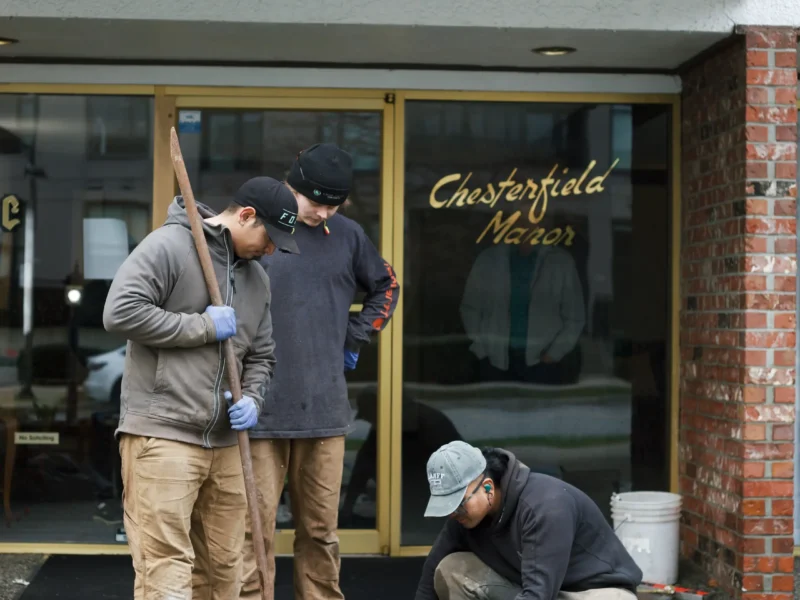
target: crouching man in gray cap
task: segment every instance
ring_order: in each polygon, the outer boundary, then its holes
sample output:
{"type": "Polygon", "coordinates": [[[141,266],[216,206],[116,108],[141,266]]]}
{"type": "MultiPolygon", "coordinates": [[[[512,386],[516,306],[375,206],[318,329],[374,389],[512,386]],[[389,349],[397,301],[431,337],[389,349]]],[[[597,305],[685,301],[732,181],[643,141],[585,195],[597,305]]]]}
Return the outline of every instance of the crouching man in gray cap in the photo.
{"type": "Polygon", "coordinates": [[[635,600],[642,573],[604,518],[596,504],[580,490],[554,477],[532,472],[511,453],[501,449],[479,450],[464,442],[457,441],[443,446],[432,455],[427,466],[431,495],[425,516],[448,518],[424,565],[415,600],[520,600],[546,599],[573,600],[635,600]]]}

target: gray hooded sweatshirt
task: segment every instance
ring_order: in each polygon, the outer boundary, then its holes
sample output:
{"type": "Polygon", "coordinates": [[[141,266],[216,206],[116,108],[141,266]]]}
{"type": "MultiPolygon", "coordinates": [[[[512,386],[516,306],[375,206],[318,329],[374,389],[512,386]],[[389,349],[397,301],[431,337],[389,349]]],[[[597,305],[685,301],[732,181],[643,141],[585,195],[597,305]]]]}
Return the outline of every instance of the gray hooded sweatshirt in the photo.
{"type": "Polygon", "coordinates": [[[486,519],[474,529],[468,530],[453,520],[448,520],[438,537],[424,565],[415,600],[438,600],[434,588],[434,572],[444,556],[461,551],[472,552],[484,563],[504,578],[521,587],[517,600],[556,600],[559,591],[576,592],[600,588],[622,588],[635,594],[643,574],[593,501],[582,491],[554,477],[532,472],[509,452],[504,452],[509,458],[508,468],[499,486],[502,493],[502,508],[495,517],[486,519]]]}
{"type": "MultiPolygon", "coordinates": [[[[116,273],[107,298],[103,316],[105,329],[128,338],[122,384],[120,422],[116,432],[166,439],[210,447],[231,446],[237,444],[237,432],[231,429],[224,392],[229,389],[222,343],[218,343],[213,322],[205,312],[210,300],[182,198],[177,196],[170,206],[165,224],[152,232],[133,250],[116,273]]],[[[244,395],[250,395],[261,409],[275,363],[270,308],[270,281],[258,261],[236,260],[229,229],[204,223],[203,227],[217,280],[224,303],[236,310],[237,332],[232,340],[244,395]]],[[[214,212],[198,203],[201,218],[215,216],[214,212]]]]}

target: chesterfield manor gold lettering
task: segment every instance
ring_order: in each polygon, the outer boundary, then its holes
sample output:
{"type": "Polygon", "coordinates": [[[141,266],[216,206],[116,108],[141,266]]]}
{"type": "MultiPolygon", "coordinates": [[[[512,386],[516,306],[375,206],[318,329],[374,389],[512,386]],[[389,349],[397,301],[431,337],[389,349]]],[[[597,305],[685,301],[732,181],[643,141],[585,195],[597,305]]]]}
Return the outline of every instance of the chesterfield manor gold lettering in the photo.
{"type": "Polygon", "coordinates": [[[578,177],[569,177],[570,168],[561,168],[556,164],[545,178],[538,181],[528,178],[523,181],[514,179],[518,169],[514,168],[505,181],[497,183],[487,183],[485,188],[467,186],[473,172],[465,174],[455,173],[446,175],[437,181],[431,190],[429,198],[429,205],[435,209],[470,206],[482,204],[499,209],[477,239],[477,244],[487,235],[492,235],[494,243],[523,243],[553,245],[560,244],[571,245],[575,231],[569,226],[548,231],[537,225],[545,216],[551,199],[596,194],[605,191],[604,183],[620,160],[616,158],[604,173],[592,175],[597,163],[594,159],[578,177]],[[506,203],[511,204],[512,213],[506,217],[503,209],[506,203]],[[523,212],[527,217],[527,222],[521,219],[523,212]],[[457,184],[456,189],[448,193],[457,184]]]}

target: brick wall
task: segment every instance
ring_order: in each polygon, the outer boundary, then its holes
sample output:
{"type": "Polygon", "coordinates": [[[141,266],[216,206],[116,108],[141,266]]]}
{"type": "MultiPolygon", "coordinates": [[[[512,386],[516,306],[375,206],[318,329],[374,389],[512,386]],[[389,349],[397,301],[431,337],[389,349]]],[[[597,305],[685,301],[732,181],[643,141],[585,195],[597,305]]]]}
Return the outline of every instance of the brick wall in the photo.
{"type": "Polygon", "coordinates": [[[727,45],[700,59],[683,74],[682,122],[683,154],[681,285],[680,489],[684,497],[681,550],[684,557],[693,559],[736,598],[776,600],[792,598],[792,479],[795,361],[796,108],[797,59],[795,34],[791,29],[759,28],[745,31],[727,45]]]}

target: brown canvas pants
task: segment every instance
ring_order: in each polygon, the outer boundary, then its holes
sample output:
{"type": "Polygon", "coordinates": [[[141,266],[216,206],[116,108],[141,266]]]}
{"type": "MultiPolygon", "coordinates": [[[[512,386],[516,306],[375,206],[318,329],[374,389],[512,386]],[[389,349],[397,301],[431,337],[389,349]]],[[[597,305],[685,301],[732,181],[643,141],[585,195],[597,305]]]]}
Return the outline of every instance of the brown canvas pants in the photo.
{"type": "MultiPolygon", "coordinates": [[[[522,591],[519,586],[505,579],[484,563],[472,552],[457,552],[449,555],[442,560],[436,570],[434,578],[434,587],[439,600],[514,600],[522,591]]],[[[636,600],[636,596],[631,592],[616,588],[602,588],[580,592],[559,592],[557,600],[636,600]]]]}
{"type": "MultiPolygon", "coordinates": [[[[277,512],[285,480],[288,473],[291,508],[295,525],[294,558],[294,589],[297,600],[343,600],[339,585],[340,556],[337,531],[339,502],[343,471],[345,437],[301,439],[251,439],[251,452],[259,501],[259,508],[268,566],[267,592],[270,598],[274,598],[275,564],[274,538],[277,512]]],[[[231,598],[260,599],[259,583],[249,511],[246,518],[246,527],[241,594],[231,598]]],[[[207,572],[204,558],[198,555],[194,576],[194,600],[208,600],[212,597],[206,593],[207,572]]]]}
{"type": "Polygon", "coordinates": [[[192,596],[192,573],[196,551],[205,555],[208,561],[209,598],[215,600],[229,600],[237,597],[241,578],[245,520],[247,505],[238,446],[212,449],[173,441],[123,434],[120,441],[120,453],[122,462],[124,522],[135,573],[134,600],[190,600],[192,596]]]}

